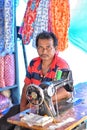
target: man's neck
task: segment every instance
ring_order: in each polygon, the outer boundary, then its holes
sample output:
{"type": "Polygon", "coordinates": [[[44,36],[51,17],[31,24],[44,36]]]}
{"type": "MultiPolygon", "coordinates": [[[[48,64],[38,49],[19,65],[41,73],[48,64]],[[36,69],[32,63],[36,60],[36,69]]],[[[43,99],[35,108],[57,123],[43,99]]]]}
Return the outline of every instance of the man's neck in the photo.
{"type": "Polygon", "coordinates": [[[49,69],[53,59],[49,60],[48,62],[48,60],[42,61],[42,72],[44,76],[45,76],[49,69]]]}

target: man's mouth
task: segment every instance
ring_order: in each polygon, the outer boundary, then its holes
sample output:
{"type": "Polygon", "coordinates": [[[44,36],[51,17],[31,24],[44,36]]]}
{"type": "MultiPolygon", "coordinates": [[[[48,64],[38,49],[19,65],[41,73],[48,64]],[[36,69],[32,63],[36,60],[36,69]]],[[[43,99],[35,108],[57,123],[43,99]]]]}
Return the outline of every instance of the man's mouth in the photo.
{"type": "Polygon", "coordinates": [[[48,57],[48,55],[44,54],[40,56],[44,58],[48,57]]]}

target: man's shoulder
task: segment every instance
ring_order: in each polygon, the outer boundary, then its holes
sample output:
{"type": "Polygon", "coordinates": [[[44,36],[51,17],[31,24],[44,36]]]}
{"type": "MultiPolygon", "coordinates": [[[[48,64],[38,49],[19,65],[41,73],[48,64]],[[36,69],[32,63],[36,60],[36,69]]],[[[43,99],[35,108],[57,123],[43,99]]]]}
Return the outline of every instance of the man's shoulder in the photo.
{"type": "Polygon", "coordinates": [[[56,56],[56,60],[57,64],[61,67],[59,68],[69,68],[69,66],[66,60],[57,55],[56,56]]]}
{"type": "Polygon", "coordinates": [[[33,58],[30,62],[30,66],[35,65],[33,64],[38,64],[40,61],[41,60],[40,57],[37,57],[33,58]]]}
{"type": "Polygon", "coordinates": [[[68,64],[66,60],[61,57],[57,55],[57,58],[56,58],[58,62],[63,62],[68,64]]]}

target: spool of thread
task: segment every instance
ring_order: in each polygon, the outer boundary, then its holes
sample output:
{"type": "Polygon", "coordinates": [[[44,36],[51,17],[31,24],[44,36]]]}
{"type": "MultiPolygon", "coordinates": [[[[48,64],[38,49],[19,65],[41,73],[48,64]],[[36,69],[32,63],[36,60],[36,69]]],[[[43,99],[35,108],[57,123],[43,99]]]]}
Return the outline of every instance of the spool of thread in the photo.
{"type": "Polygon", "coordinates": [[[61,70],[57,70],[56,76],[56,80],[60,80],[62,75],[62,71],[61,70]]]}

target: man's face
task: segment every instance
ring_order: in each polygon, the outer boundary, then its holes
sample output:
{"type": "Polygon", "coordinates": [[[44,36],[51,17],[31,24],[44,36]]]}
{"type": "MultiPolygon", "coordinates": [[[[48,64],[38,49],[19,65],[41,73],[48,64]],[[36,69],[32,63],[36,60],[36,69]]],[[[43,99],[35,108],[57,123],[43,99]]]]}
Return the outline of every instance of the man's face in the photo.
{"type": "Polygon", "coordinates": [[[42,60],[49,60],[53,58],[56,51],[55,47],[53,45],[53,39],[40,39],[39,38],[38,43],[37,51],[39,55],[42,60]]]}

